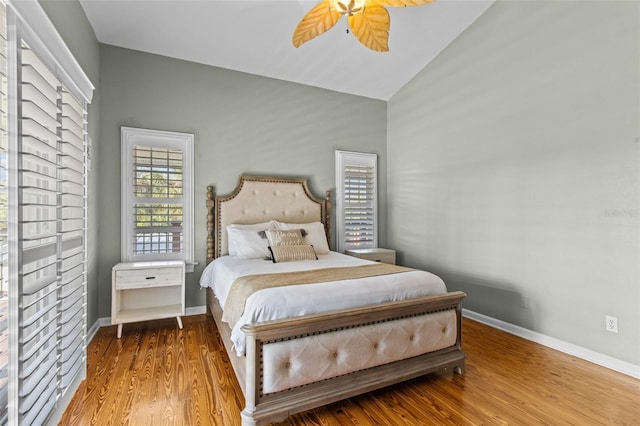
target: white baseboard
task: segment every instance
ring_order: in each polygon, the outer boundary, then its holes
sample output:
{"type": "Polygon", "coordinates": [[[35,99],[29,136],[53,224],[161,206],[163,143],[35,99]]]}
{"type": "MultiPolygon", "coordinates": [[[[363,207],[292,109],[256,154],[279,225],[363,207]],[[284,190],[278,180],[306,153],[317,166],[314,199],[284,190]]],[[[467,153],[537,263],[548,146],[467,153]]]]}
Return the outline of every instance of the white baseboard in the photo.
{"type": "Polygon", "coordinates": [[[93,338],[97,332],[100,327],[111,325],[111,322],[110,317],[106,317],[108,318],[100,318],[88,329],[87,334],[87,344],[92,341],[93,338]]]}
{"type": "Polygon", "coordinates": [[[206,313],[206,306],[202,305],[204,306],[199,306],[186,308],[186,316],[204,314],[206,313]]]}
{"type": "MultiPolygon", "coordinates": [[[[87,344],[91,341],[97,332],[99,328],[111,325],[111,317],[104,317],[102,318],[98,318],[96,322],[88,329],[87,334],[87,344]]],[[[202,305],[204,306],[199,306],[186,308],[185,316],[198,315],[206,313],[206,306],[202,305]]]]}
{"type": "Polygon", "coordinates": [[[640,365],[637,365],[572,344],[546,335],[478,313],[463,308],[463,316],[534,342],[605,367],[632,377],[640,379],[640,365]]]}

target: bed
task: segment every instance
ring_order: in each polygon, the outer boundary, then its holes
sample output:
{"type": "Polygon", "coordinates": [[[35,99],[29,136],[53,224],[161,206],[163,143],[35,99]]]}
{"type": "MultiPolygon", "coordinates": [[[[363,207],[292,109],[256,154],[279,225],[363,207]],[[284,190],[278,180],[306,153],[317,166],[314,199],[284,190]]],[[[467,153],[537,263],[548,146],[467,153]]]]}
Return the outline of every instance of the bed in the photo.
{"type": "MultiPolygon", "coordinates": [[[[464,373],[465,357],[461,344],[461,304],[466,294],[459,292],[448,292],[436,276],[423,271],[407,270],[389,265],[382,265],[329,251],[330,207],[329,190],[324,198],[313,196],[304,178],[241,176],[236,189],[230,194],[217,197],[213,186],[207,186],[207,265],[199,283],[207,290],[207,311],[213,316],[245,398],[245,406],[240,414],[243,425],[261,425],[284,420],[291,414],[304,411],[429,373],[464,373]],[[251,230],[250,237],[280,236],[295,232],[296,244],[315,243],[316,260],[308,256],[292,262],[273,262],[256,257],[243,263],[235,228],[251,230]],[[242,299],[243,306],[233,316],[235,296],[229,295],[241,279],[252,281],[260,288],[268,279],[275,278],[271,287],[259,290],[242,299]],[[286,299],[290,293],[289,300],[312,302],[291,312],[274,314],[274,300],[286,299]],[[401,295],[381,296],[383,301],[376,300],[381,283],[399,283],[401,295]],[[322,293],[332,295],[339,291],[335,306],[322,302],[322,293]],[[298,274],[314,278],[291,287],[286,284],[299,279],[298,274]],[[266,222],[273,231],[254,231],[266,222]],[[248,309],[255,304],[259,306],[257,315],[248,309]],[[368,290],[358,296],[358,285],[368,290]],[[416,281],[428,280],[430,288],[416,281]],[[335,279],[337,272],[347,274],[335,279]]],[[[277,258],[282,255],[274,249],[268,253],[277,258]]]]}

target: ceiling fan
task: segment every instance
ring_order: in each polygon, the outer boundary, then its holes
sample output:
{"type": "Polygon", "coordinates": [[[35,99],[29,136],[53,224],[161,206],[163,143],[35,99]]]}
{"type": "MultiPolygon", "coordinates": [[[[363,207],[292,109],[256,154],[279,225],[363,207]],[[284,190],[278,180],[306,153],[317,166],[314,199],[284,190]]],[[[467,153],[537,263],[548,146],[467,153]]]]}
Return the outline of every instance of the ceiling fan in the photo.
{"type": "Polygon", "coordinates": [[[400,7],[424,5],[435,0],[322,0],[304,16],[294,31],[292,41],[296,48],[308,41],[324,33],[334,26],[343,15],[347,16],[348,24],[352,32],[363,45],[372,50],[379,52],[387,52],[390,20],[389,14],[385,7],[400,7]]]}

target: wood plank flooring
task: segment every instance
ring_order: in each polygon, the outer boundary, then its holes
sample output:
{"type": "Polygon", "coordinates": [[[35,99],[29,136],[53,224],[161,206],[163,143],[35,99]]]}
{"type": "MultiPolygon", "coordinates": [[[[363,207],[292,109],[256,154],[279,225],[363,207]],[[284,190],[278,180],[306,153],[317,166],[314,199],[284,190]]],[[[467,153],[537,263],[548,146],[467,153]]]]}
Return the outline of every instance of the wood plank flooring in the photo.
{"type": "MultiPolygon", "coordinates": [[[[466,372],[463,376],[425,376],[387,388],[292,416],[280,425],[556,425],[640,425],[640,381],[464,318],[463,323],[463,347],[467,353],[466,372]]],[[[115,326],[101,328],[89,344],[87,379],[82,383],[60,421],[60,425],[238,425],[244,400],[212,318],[197,315],[183,318],[184,330],[178,330],[175,319],[125,325],[122,338],[117,340],[115,326]]]]}

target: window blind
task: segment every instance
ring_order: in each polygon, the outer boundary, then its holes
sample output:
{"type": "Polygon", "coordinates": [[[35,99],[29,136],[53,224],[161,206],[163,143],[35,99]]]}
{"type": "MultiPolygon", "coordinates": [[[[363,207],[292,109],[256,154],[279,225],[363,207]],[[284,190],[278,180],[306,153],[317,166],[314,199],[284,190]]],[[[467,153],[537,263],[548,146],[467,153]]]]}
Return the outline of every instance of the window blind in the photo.
{"type": "Polygon", "coordinates": [[[135,145],[133,149],[133,165],[134,181],[132,190],[135,196],[133,206],[134,227],[133,240],[133,255],[176,253],[182,253],[184,249],[183,234],[183,150],[135,145]]]}
{"type": "Polygon", "coordinates": [[[344,239],[346,248],[356,248],[373,247],[375,236],[375,182],[374,167],[367,165],[346,165],[344,169],[344,239]]]}
{"type": "Polygon", "coordinates": [[[62,87],[58,87],[58,103],[60,107],[61,128],[59,142],[59,170],[60,184],[58,202],[59,215],[58,220],[59,247],[58,272],[60,279],[60,290],[57,296],[61,302],[58,325],[59,363],[58,376],[60,391],[65,392],[78,375],[84,375],[86,328],[86,266],[87,198],[88,174],[86,158],[87,113],[84,105],[62,87]]]}
{"type": "Polygon", "coordinates": [[[20,268],[18,276],[19,305],[21,309],[18,325],[18,416],[21,424],[43,424],[66,389],[79,374],[84,375],[86,314],[86,274],[85,270],[86,242],[86,171],[85,167],[86,111],[83,103],[74,98],[23,40],[20,47],[21,71],[19,93],[22,115],[19,122],[17,155],[18,159],[18,240],[22,246],[20,268]]]}
{"type": "Polygon", "coordinates": [[[36,0],[0,0],[0,355],[0,424],[25,425],[55,423],[86,372],[86,293],[87,163],[86,159],[87,129],[87,103],[91,98],[93,87],[75,60],[36,0]]]}
{"type": "Polygon", "coordinates": [[[9,362],[8,297],[9,286],[8,273],[8,188],[8,156],[7,133],[7,44],[6,21],[6,11],[4,5],[0,2],[0,424],[6,424],[8,416],[8,381],[9,362]]]}
{"type": "Polygon", "coordinates": [[[336,206],[337,228],[337,250],[342,252],[349,249],[364,248],[377,248],[377,156],[374,154],[343,151],[336,151],[336,206]]]}
{"type": "Polygon", "coordinates": [[[0,217],[9,226],[1,248],[9,252],[3,263],[2,273],[8,272],[10,288],[8,300],[9,313],[8,386],[8,392],[4,392],[0,365],[1,424],[44,424],[50,421],[61,400],[68,400],[85,373],[86,359],[86,281],[87,176],[86,159],[87,125],[86,99],[80,100],[66,88],[67,75],[47,56],[46,63],[25,37],[35,40],[29,29],[21,31],[22,23],[10,9],[2,17],[2,29],[9,28],[9,33],[1,40],[2,92],[11,94],[3,98],[0,125],[3,129],[0,152],[0,188],[9,200],[0,217]],[[7,20],[13,24],[5,27],[7,20]]]}
{"type": "Polygon", "coordinates": [[[19,304],[22,308],[22,317],[18,324],[19,358],[19,416],[23,424],[42,424],[56,400],[57,374],[57,334],[59,303],[58,298],[59,285],[58,276],[57,236],[58,214],[58,135],[59,131],[57,93],[58,80],[49,72],[23,42],[21,46],[22,67],[21,92],[21,103],[22,115],[20,125],[18,150],[19,196],[21,200],[19,206],[18,237],[22,244],[22,256],[21,269],[18,273],[19,304]]]}

